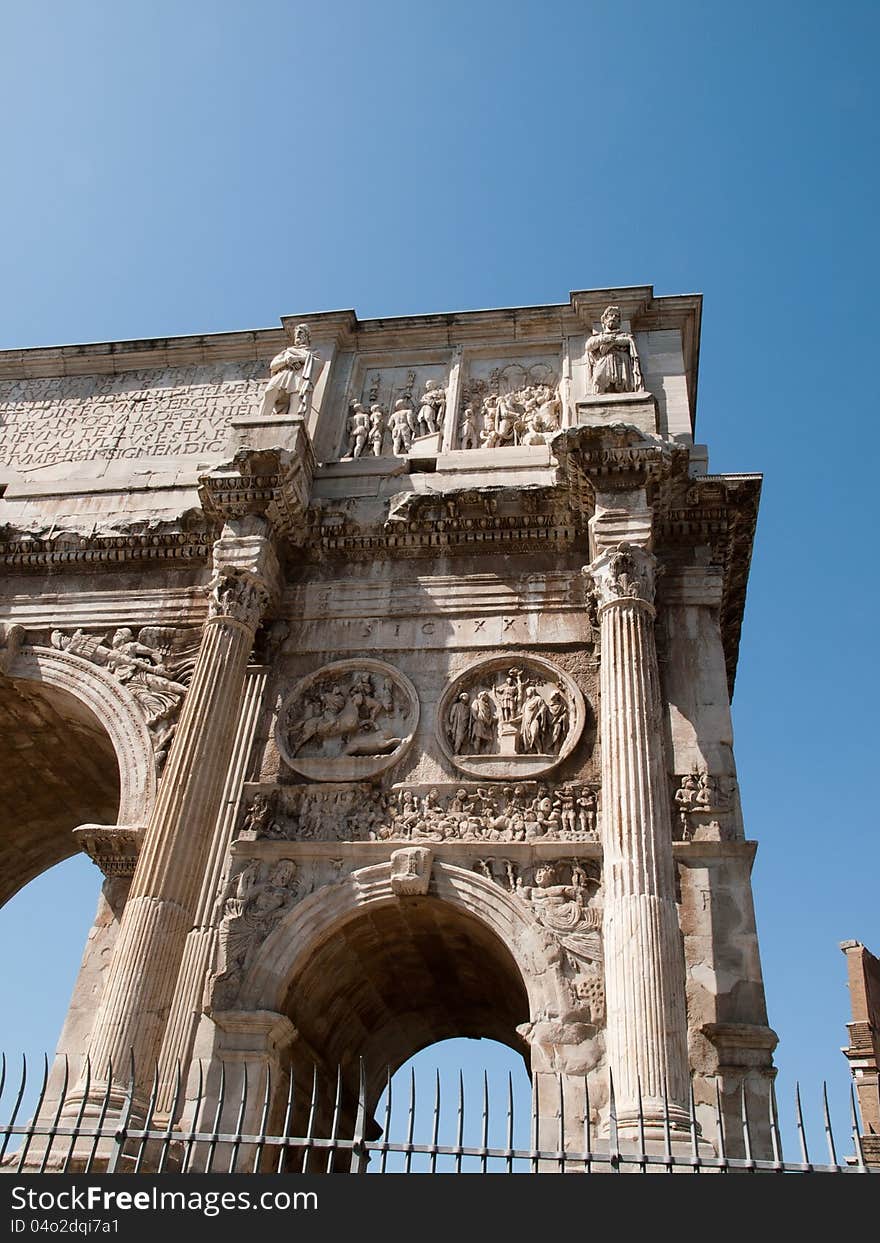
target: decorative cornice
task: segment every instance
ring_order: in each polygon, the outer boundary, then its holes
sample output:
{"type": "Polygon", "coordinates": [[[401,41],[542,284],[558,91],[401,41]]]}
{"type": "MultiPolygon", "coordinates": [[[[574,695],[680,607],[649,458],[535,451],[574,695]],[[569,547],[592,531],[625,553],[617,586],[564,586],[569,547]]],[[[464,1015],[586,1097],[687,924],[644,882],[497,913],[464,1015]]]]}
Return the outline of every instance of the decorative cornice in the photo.
{"type": "Polygon", "coordinates": [[[0,541],[0,562],[7,570],[42,571],[50,567],[75,566],[120,566],[147,562],[180,563],[204,562],[208,560],[216,532],[209,529],[191,532],[179,532],[100,535],[60,533],[56,535],[38,536],[6,526],[5,531],[6,538],[0,541]]]}
{"type": "Polygon", "coordinates": [[[199,495],[205,515],[223,522],[252,515],[265,517],[275,534],[297,545],[302,543],[306,536],[305,518],[315,466],[314,456],[304,425],[299,422],[293,429],[293,447],[285,449],[240,449],[231,461],[200,477],[199,495]]]}
{"type": "Polygon", "coordinates": [[[596,493],[625,491],[641,488],[646,490],[649,502],[659,499],[665,485],[674,479],[687,479],[689,450],[686,446],[663,440],[631,425],[620,423],[569,428],[557,433],[551,441],[551,449],[558,462],[558,480],[567,488],[569,505],[583,523],[594,513],[596,493]]]}

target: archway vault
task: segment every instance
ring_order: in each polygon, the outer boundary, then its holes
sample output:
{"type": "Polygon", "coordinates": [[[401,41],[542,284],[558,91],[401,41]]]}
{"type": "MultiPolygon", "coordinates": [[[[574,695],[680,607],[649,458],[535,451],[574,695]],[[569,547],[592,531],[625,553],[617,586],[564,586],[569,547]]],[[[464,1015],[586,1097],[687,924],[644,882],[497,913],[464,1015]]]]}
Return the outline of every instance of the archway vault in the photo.
{"type": "Polygon", "coordinates": [[[435,861],[427,895],[396,897],[391,888],[391,866],[387,863],[362,868],[340,884],[325,888],[300,902],[264,942],[244,981],[238,1001],[238,1009],[286,1015],[298,1033],[292,1051],[294,1061],[313,1059],[329,1071],[339,1066],[348,1084],[356,1083],[357,1059],[363,1056],[368,1073],[368,1098],[372,1109],[388,1075],[426,1046],[454,1036],[494,1039],[520,1052],[529,1063],[529,1048],[518,1029],[538,1015],[557,1012],[563,1004],[551,944],[516,897],[475,872],[435,861]]]}
{"type": "Polygon", "coordinates": [[[126,688],[100,667],[67,653],[27,645],[18,651],[0,687],[0,808],[0,905],[34,877],[79,850],[72,830],[84,823],[141,827],[146,823],[156,794],[155,760],[148,730],[139,708],[126,688]]]}

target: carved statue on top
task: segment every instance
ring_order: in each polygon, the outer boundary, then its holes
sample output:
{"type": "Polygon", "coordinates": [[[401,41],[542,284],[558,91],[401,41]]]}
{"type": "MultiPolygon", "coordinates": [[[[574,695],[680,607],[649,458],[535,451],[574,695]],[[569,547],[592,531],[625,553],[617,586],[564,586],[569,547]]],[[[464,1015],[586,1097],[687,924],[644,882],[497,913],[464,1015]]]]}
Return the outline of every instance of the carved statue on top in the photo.
{"type": "Polygon", "coordinates": [[[409,452],[415,430],[415,422],[412,406],[403,398],[396,400],[388,424],[392,439],[392,450],[395,455],[403,456],[409,452]]]}
{"type": "Polygon", "coordinates": [[[58,629],[51,632],[51,643],[57,650],[65,651],[108,669],[118,681],[125,684],[143,712],[152,739],[158,766],[164,762],[176,725],[176,719],[194,669],[199,640],[195,633],[170,627],[149,626],[141,628],[136,639],[132,628],[117,627],[108,643],[106,634],[91,635],[78,628],[71,636],[58,629]]]}
{"type": "Polygon", "coordinates": [[[314,385],[321,368],[320,356],[311,349],[309,329],[306,324],[298,324],[295,330],[293,346],[285,348],[270,361],[270,377],[264,392],[261,414],[265,416],[295,413],[303,418],[310,412],[314,385]]]}
{"type": "Polygon", "coordinates": [[[602,329],[589,337],[586,343],[586,354],[588,370],[592,392],[596,394],[642,392],[644,385],[636,343],[632,334],[620,330],[621,317],[619,307],[612,305],[606,308],[601,317],[602,329]]]}
{"type": "Polygon", "coordinates": [[[480,437],[477,427],[476,415],[473,406],[469,404],[465,408],[459,430],[459,447],[463,450],[475,449],[480,447],[480,437]]]}

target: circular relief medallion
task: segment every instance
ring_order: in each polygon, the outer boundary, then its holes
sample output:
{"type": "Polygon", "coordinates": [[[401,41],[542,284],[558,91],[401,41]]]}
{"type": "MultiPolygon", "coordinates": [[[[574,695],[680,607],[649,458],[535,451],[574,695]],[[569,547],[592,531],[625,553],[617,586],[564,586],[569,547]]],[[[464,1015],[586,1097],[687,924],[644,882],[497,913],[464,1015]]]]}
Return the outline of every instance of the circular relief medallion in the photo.
{"type": "Polygon", "coordinates": [[[315,781],[357,781],[370,778],[395,765],[410,745],[419,720],[419,702],[413,684],[402,673],[384,663],[366,658],[330,663],[299,681],[283,699],[275,732],[281,755],[290,768],[315,781]]]}
{"type": "Polygon", "coordinates": [[[438,705],[436,736],[442,752],[457,769],[474,777],[524,779],[548,773],[569,755],[582,732],[586,718],[585,700],[573,680],[550,662],[538,657],[503,656],[475,665],[459,676],[445,691],[438,705]]]}

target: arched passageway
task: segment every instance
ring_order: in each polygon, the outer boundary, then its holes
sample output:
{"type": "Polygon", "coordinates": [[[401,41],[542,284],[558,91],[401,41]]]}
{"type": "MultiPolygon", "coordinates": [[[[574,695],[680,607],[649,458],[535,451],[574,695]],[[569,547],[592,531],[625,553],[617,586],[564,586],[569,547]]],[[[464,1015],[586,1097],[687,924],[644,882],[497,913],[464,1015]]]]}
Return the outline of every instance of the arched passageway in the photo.
{"type": "Polygon", "coordinates": [[[508,949],[483,923],[446,902],[426,895],[366,908],[353,915],[320,944],[291,979],[283,1009],[300,1035],[292,1050],[294,1062],[311,1060],[310,1053],[328,1070],[341,1067],[344,1081],[352,1086],[357,1082],[358,1058],[363,1057],[367,1074],[368,1108],[373,1109],[390,1073],[426,1046],[453,1037],[485,1037],[503,1043],[526,1057],[528,1050],[516,1028],[529,1019],[529,1003],[521,975],[508,949]]]}
{"type": "Polygon", "coordinates": [[[119,766],[111,739],[92,711],[73,694],[44,682],[5,679],[0,682],[0,844],[0,906],[36,876],[76,853],[79,848],[71,831],[82,823],[115,824],[120,800],[119,766]]]}

